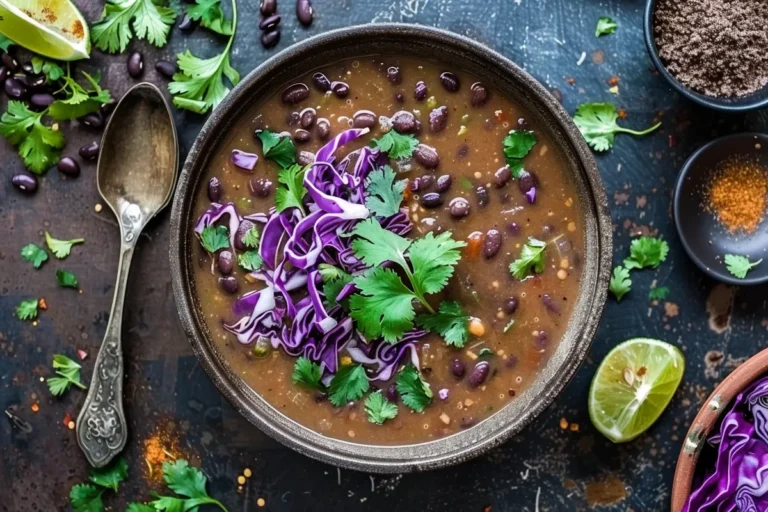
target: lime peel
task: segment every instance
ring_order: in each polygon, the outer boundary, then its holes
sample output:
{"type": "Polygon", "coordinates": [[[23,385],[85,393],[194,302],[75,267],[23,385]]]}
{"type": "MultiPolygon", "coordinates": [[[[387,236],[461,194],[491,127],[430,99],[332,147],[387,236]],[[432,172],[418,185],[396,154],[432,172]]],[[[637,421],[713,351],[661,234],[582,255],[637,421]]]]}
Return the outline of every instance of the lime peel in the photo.
{"type": "Polygon", "coordinates": [[[66,61],[88,58],[90,51],[90,36],[87,22],[74,4],[69,0],[0,0],[0,32],[19,45],[48,58],[66,61]]]}

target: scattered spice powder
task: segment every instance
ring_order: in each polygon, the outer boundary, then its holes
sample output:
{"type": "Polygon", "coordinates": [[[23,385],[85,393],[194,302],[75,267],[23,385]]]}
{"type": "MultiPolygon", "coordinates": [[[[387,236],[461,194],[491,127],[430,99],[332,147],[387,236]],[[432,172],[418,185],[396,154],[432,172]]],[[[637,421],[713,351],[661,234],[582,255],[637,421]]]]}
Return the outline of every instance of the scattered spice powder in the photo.
{"type": "Polygon", "coordinates": [[[143,455],[146,465],[146,477],[148,481],[158,483],[162,481],[162,466],[165,462],[174,460],[179,457],[180,453],[178,446],[178,440],[171,425],[160,425],[152,435],[144,440],[143,447],[143,455]]]}
{"type": "Polygon", "coordinates": [[[768,195],[768,173],[757,161],[744,158],[736,157],[727,160],[718,166],[712,176],[707,195],[707,208],[730,233],[741,231],[752,234],[764,218],[766,209],[766,195],[768,195]]]}

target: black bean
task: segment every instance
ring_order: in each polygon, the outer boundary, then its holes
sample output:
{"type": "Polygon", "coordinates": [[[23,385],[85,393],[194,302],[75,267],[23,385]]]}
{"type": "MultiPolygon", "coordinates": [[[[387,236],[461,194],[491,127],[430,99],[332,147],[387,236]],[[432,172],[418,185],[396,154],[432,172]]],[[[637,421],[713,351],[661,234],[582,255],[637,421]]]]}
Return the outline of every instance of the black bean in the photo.
{"type": "Polygon", "coordinates": [[[135,78],[139,78],[143,73],[144,65],[143,60],[143,56],[138,52],[133,52],[129,57],[127,64],[128,73],[131,77],[135,78]]]}
{"type": "Polygon", "coordinates": [[[438,133],[445,129],[447,124],[448,110],[446,106],[441,106],[432,110],[429,115],[429,124],[431,132],[438,133]]]}
{"type": "Polygon", "coordinates": [[[219,270],[224,276],[229,275],[232,273],[234,266],[234,258],[233,253],[229,250],[223,250],[219,253],[217,262],[219,270]]]}
{"type": "Polygon", "coordinates": [[[222,192],[222,186],[220,180],[216,177],[211,177],[208,183],[207,192],[208,197],[211,202],[219,202],[221,198],[222,192]]]}
{"type": "Polygon", "coordinates": [[[275,13],[277,8],[277,0],[261,0],[260,5],[260,11],[263,16],[267,16],[271,15],[275,13]]]}
{"type": "Polygon", "coordinates": [[[293,126],[299,123],[300,123],[301,117],[300,113],[295,111],[294,111],[287,115],[286,123],[290,126],[293,126]]]}
{"type": "Polygon", "coordinates": [[[259,197],[265,197],[269,196],[272,192],[274,185],[272,181],[267,178],[252,178],[249,182],[249,189],[252,195],[259,197]]]}
{"type": "Polygon", "coordinates": [[[250,229],[254,227],[254,223],[248,220],[241,221],[234,238],[234,244],[236,250],[243,251],[247,249],[247,246],[244,244],[243,239],[250,229]]]}
{"type": "Polygon", "coordinates": [[[458,159],[462,159],[466,157],[469,153],[469,146],[466,144],[462,144],[458,147],[457,152],[457,157],[458,159]]]}
{"type": "Polygon", "coordinates": [[[304,166],[314,163],[315,159],[315,153],[308,151],[299,151],[297,158],[297,164],[304,166]]]}
{"type": "Polygon", "coordinates": [[[313,18],[313,9],[311,5],[310,0],[297,0],[296,5],[296,14],[301,24],[307,27],[311,25],[313,18]]]}
{"type": "Polygon", "coordinates": [[[179,29],[183,32],[191,32],[196,27],[196,23],[186,13],[179,24],[179,29]]]}
{"type": "Polygon", "coordinates": [[[14,58],[8,53],[3,53],[0,57],[0,62],[1,60],[3,66],[11,73],[17,71],[19,67],[19,65],[15,58],[14,58]]]}
{"type": "Polygon", "coordinates": [[[560,308],[553,298],[548,294],[543,294],[541,297],[542,302],[550,313],[560,314],[560,308]]]}
{"type": "Polygon", "coordinates": [[[80,166],[76,161],[69,157],[62,157],[57,164],[58,170],[67,176],[76,177],[80,175],[80,166]]]}
{"type": "Polygon", "coordinates": [[[369,110],[358,110],[353,116],[353,128],[372,128],[376,125],[377,119],[375,113],[369,110]]]}
{"type": "Polygon", "coordinates": [[[237,293],[238,289],[238,284],[236,279],[231,276],[219,278],[219,285],[226,293],[233,294],[237,293]]]}
{"type": "Polygon", "coordinates": [[[398,400],[398,395],[396,387],[394,383],[389,386],[386,389],[384,393],[387,399],[395,404],[398,400]]]}
{"type": "Polygon", "coordinates": [[[0,82],[4,81],[9,75],[9,73],[7,69],[3,66],[0,66],[0,82]]]}
{"type": "Polygon", "coordinates": [[[28,61],[29,62],[24,62],[21,66],[22,71],[26,74],[32,74],[34,70],[32,63],[28,61]]]}
{"type": "Polygon", "coordinates": [[[396,66],[392,66],[387,69],[387,77],[388,81],[392,84],[399,84],[402,82],[402,78],[400,68],[396,66]]]}
{"type": "Polygon", "coordinates": [[[312,77],[314,85],[321,91],[324,92],[331,90],[331,83],[327,76],[321,72],[317,72],[312,77]]]}
{"type": "Polygon", "coordinates": [[[495,256],[499,251],[501,247],[502,243],[502,236],[499,230],[493,228],[488,230],[484,238],[483,243],[483,253],[486,259],[489,259],[495,256]]]}
{"type": "Polygon", "coordinates": [[[484,85],[479,82],[474,82],[470,88],[470,102],[473,107],[479,107],[483,106],[486,102],[488,98],[488,92],[484,85]]]}
{"type": "Polygon", "coordinates": [[[466,366],[465,366],[464,362],[457,358],[454,358],[451,363],[451,371],[454,376],[459,379],[463,378],[465,374],[466,370],[466,366]]]}
{"type": "Polygon", "coordinates": [[[310,107],[310,108],[303,109],[299,115],[300,117],[300,123],[303,128],[307,129],[311,128],[314,124],[317,118],[316,110],[310,107]]]}
{"type": "Polygon", "coordinates": [[[18,189],[22,191],[30,194],[34,193],[37,189],[38,185],[38,181],[36,177],[32,175],[24,174],[17,174],[12,177],[12,184],[18,189]]]}
{"type": "Polygon", "coordinates": [[[518,236],[521,233],[522,229],[520,225],[516,222],[511,222],[507,223],[507,230],[510,234],[514,236],[518,236]]]}
{"type": "Polygon", "coordinates": [[[398,92],[395,96],[395,101],[397,101],[399,103],[403,103],[405,98],[404,99],[404,95],[400,92],[398,92]]]}
{"type": "Polygon", "coordinates": [[[281,18],[280,14],[276,14],[263,18],[259,24],[259,28],[263,31],[268,30],[272,30],[280,24],[281,18]]]}
{"type": "Polygon", "coordinates": [[[449,212],[452,217],[456,218],[460,218],[464,217],[468,215],[470,211],[470,204],[465,198],[461,197],[456,197],[450,201],[449,206],[449,212]]]}
{"type": "Polygon", "coordinates": [[[490,197],[488,191],[484,186],[476,187],[476,196],[479,206],[483,207],[488,205],[490,201],[490,197]]]}
{"type": "Polygon", "coordinates": [[[102,116],[97,112],[93,112],[83,116],[80,120],[83,124],[92,128],[98,129],[102,127],[104,123],[102,116]]]}
{"type": "Polygon", "coordinates": [[[437,208],[443,204],[443,199],[441,195],[435,192],[429,192],[431,193],[424,194],[421,199],[421,204],[426,208],[437,208]]]}
{"type": "Polygon", "coordinates": [[[279,29],[277,30],[268,31],[262,33],[260,40],[262,45],[265,49],[269,49],[275,47],[279,42],[281,33],[279,29]]]}
{"type": "Polygon", "coordinates": [[[114,110],[117,104],[117,100],[111,99],[110,101],[102,105],[99,110],[103,118],[109,117],[114,110]]]}
{"type": "Polygon", "coordinates": [[[436,186],[438,193],[446,193],[450,188],[452,183],[452,179],[450,175],[442,175],[437,179],[436,186]]]}
{"type": "Polygon", "coordinates": [[[469,376],[468,381],[471,387],[478,387],[483,384],[486,380],[489,374],[490,370],[490,364],[486,361],[482,361],[476,364],[469,376]]]}
{"type": "Polygon", "coordinates": [[[349,86],[344,82],[338,81],[334,81],[331,85],[331,90],[336,96],[340,98],[344,98],[348,96],[349,92],[349,86]]]}
{"type": "Polygon", "coordinates": [[[433,147],[423,144],[419,144],[415,149],[413,153],[415,160],[425,167],[430,168],[436,168],[439,164],[439,157],[437,151],[433,147]]]}
{"type": "Polygon", "coordinates": [[[524,194],[528,192],[533,188],[539,186],[538,177],[533,173],[524,169],[520,171],[518,179],[518,186],[520,191],[524,194]]]}
{"type": "Polygon", "coordinates": [[[418,191],[423,191],[429,189],[434,183],[434,176],[430,174],[415,178],[411,184],[411,190],[415,192],[418,191]]]}
{"type": "Polygon", "coordinates": [[[281,97],[283,103],[286,104],[295,105],[307,99],[309,95],[309,88],[303,83],[295,83],[285,88],[281,97]]]}
{"type": "Polygon", "coordinates": [[[441,83],[446,90],[450,92],[455,92],[459,90],[460,86],[460,82],[458,76],[451,72],[447,71],[440,74],[440,79],[441,83]]]}
{"type": "Polygon", "coordinates": [[[310,132],[306,130],[302,129],[298,129],[294,131],[293,140],[300,143],[305,143],[309,141],[311,137],[310,132]]]}
{"type": "Polygon", "coordinates": [[[414,96],[417,101],[422,101],[427,98],[428,92],[428,88],[424,81],[418,81],[415,87],[414,96]]]}
{"type": "Polygon", "coordinates": [[[401,134],[409,134],[414,132],[416,127],[416,120],[414,115],[408,111],[402,110],[395,113],[391,118],[392,126],[395,131],[401,134]]]}
{"type": "Polygon", "coordinates": [[[39,75],[33,75],[28,77],[27,83],[29,88],[33,90],[40,90],[44,88],[46,84],[46,77],[43,73],[39,75]]]}
{"type": "Polygon", "coordinates": [[[324,141],[329,135],[330,133],[330,123],[326,118],[321,118],[317,120],[315,129],[319,138],[324,141]]]}
{"type": "Polygon", "coordinates": [[[30,99],[30,104],[35,107],[40,108],[45,108],[51,105],[55,100],[54,95],[47,93],[38,93],[32,95],[30,99]]]}
{"type": "Polygon", "coordinates": [[[518,308],[519,304],[517,297],[509,297],[505,302],[503,306],[503,310],[505,313],[510,315],[515,313],[518,308]]]}
{"type": "Polygon", "coordinates": [[[99,143],[94,141],[79,148],[79,153],[80,157],[86,160],[95,160],[98,156],[100,147],[99,143]]]}
{"type": "Polygon", "coordinates": [[[526,129],[530,126],[529,125],[526,119],[521,117],[522,118],[518,118],[517,123],[517,127],[520,129],[526,129]]]}
{"type": "Polygon", "coordinates": [[[155,67],[156,71],[162,75],[168,78],[172,78],[177,71],[177,65],[169,61],[164,60],[160,60],[156,62],[155,67]]]}
{"type": "Polygon", "coordinates": [[[14,99],[21,99],[25,97],[27,93],[27,88],[21,81],[16,78],[7,78],[4,85],[5,91],[9,98],[14,99]]]}
{"type": "Polygon", "coordinates": [[[505,186],[509,182],[511,178],[511,171],[509,166],[504,166],[497,170],[494,174],[494,183],[496,188],[501,188],[505,186]]]}
{"type": "Polygon", "coordinates": [[[537,332],[534,338],[534,344],[537,348],[541,350],[545,349],[548,344],[548,335],[545,331],[541,330],[537,332]]]}

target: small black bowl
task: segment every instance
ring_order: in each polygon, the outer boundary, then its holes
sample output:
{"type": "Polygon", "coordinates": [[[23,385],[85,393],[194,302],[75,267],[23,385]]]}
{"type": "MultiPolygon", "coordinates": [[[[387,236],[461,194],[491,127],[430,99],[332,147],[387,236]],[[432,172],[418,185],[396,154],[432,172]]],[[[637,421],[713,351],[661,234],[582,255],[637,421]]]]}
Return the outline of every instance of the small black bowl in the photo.
{"type": "Polygon", "coordinates": [[[733,285],[757,285],[768,281],[768,221],[763,221],[752,234],[730,234],[709,211],[705,210],[706,188],[712,174],[720,163],[731,157],[738,155],[757,159],[761,165],[768,167],[768,135],[757,133],[743,133],[721,137],[700,148],[687,159],[680,172],[675,188],[673,208],[675,225],[684,248],[695,264],[704,272],[715,279],[733,285]],[[739,279],[729,273],[723,259],[725,254],[746,255],[752,261],[764,259],[762,263],[751,270],[744,279],[739,279]]]}
{"type": "Polygon", "coordinates": [[[733,113],[744,112],[759,109],[768,106],[768,85],[752,94],[738,97],[724,98],[706,95],[695,91],[685,85],[669,72],[660,57],[655,42],[653,30],[655,9],[658,0],[647,0],[644,18],[644,36],[649,55],[660,74],[682,95],[700,105],[720,111],[733,113]]]}

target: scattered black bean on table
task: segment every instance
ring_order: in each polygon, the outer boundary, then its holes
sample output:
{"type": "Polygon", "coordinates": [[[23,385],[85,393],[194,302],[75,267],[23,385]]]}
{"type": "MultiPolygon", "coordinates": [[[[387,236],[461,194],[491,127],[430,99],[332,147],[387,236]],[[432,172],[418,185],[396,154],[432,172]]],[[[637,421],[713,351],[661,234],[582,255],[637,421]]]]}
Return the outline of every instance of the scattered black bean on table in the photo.
{"type": "Polygon", "coordinates": [[[71,177],[75,177],[79,176],[81,171],[80,166],[75,160],[70,157],[62,157],[57,164],[57,167],[60,172],[66,175],[71,177]]]}
{"type": "Polygon", "coordinates": [[[308,27],[310,26],[313,20],[313,8],[309,0],[297,0],[296,5],[296,14],[298,19],[303,26],[308,27]]]}
{"type": "Polygon", "coordinates": [[[8,78],[5,82],[4,86],[7,96],[11,99],[15,99],[17,100],[22,99],[26,96],[27,92],[27,88],[19,79],[15,78],[8,78]]]}
{"type": "Polygon", "coordinates": [[[275,14],[277,7],[277,0],[261,0],[260,5],[260,12],[262,16],[269,16],[275,14]]]}
{"type": "Polygon", "coordinates": [[[30,102],[31,106],[41,109],[47,108],[49,106],[56,100],[53,95],[49,93],[35,93],[30,98],[30,102]]]}
{"type": "Polygon", "coordinates": [[[194,30],[197,24],[190,18],[188,14],[185,14],[179,24],[179,29],[183,32],[190,32],[194,30]]]}
{"type": "Polygon", "coordinates": [[[38,181],[36,177],[32,175],[24,174],[17,174],[12,177],[12,184],[18,189],[24,192],[31,194],[37,190],[38,186],[38,181]]]}
{"type": "Polygon", "coordinates": [[[78,152],[81,157],[86,160],[95,160],[98,156],[100,147],[98,142],[94,141],[79,148],[78,152]]]}
{"type": "Polygon", "coordinates": [[[102,128],[104,123],[103,118],[98,112],[92,112],[80,118],[80,121],[85,125],[92,128],[97,129],[102,128]]]}
{"type": "Polygon", "coordinates": [[[262,44],[264,48],[268,49],[272,48],[277,45],[280,39],[280,30],[274,30],[267,32],[263,32],[260,39],[262,44]]]}
{"type": "Polygon", "coordinates": [[[3,52],[0,57],[0,61],[7,70],[12,73],[18,71],[19,65],[15,58],[8,53],[3,52]]]}
{"type": "Polygon", "coordinates": [[[160,60],[156,62],[155,67],[156,71],[162,75],[168,78],[172,78],[177,71],[177,65],[169,61],[164,60],[160,60]]]}
{"type": "Polygon", "coordinates": [[[128,57],[127,68],[128,72],[131,77],[135,78],[139,78],[142,76],[144,67],[143,58],[142,54],[139,52],[134,52],[128,57]]]}

